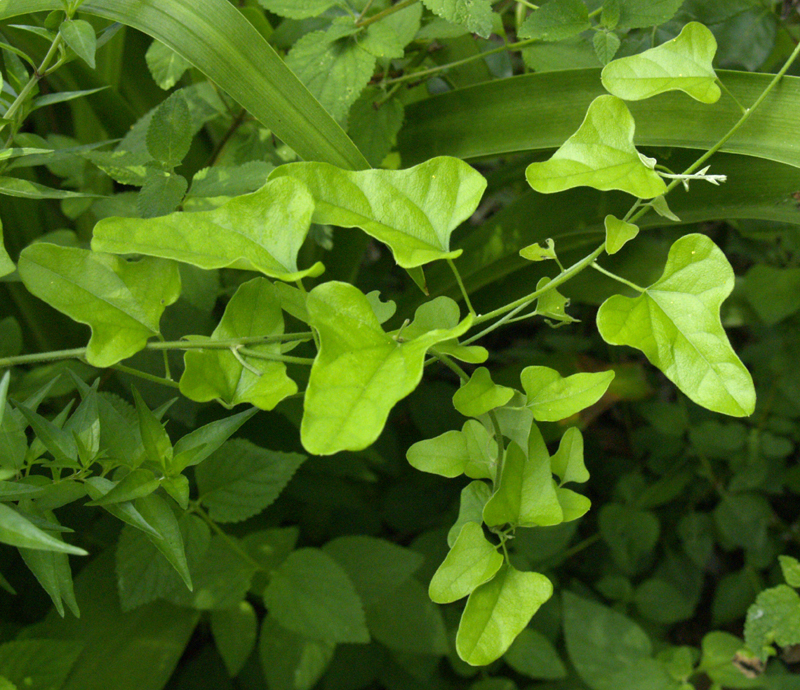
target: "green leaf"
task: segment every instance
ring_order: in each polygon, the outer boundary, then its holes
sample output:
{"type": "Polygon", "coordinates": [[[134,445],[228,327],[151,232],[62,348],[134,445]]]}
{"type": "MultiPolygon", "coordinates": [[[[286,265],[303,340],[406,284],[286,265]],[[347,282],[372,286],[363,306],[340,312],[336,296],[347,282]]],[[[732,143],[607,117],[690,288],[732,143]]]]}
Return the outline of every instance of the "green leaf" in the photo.
{"type": "Polygon", "coordinates": [[[310,690],[315,686],[327,669],[333,657],[336,645],[331,641],[313,639],[286,629],[271,616],[266,616],[262,624],[259,639],[259,656],[264,675],[271,690],[310,690]]]}
{"type": "Polygon", "coordinates": [[[259,4],[264,8],[269,11],[280,16],[292,19],[306,19],[318,16],[330,8],[340,4],[341,0],[258,0],[259,4]]]}
{"type": "Polygon", "coordinates": [[[694,612],[695,602],[687,597],[687,593],[681,590],[673,583],[657,577],[653,577],[646,580],[637,587],[634,596],[634,601],[641,615],[646,618],[661,624],[670,625],[691,618],[694,612]]]}
{"type": "Polygon", "coordinates": [[[313,222],[343,227],[357,227],[390,247],[398,265],[408,270],[439,259],[453,259],[460,255],[460,250],[450,251],[450,236],[457,227],[474,213],[486,187],[486,180],[470,166],[457,159],[440,157],[406,170],[375,170],[353,173],[322,163],[297,163],[279,167],[271,174],[270,179],[286,176],[300,180],[308,186],[315,201],[313,222]]]}
{"type": "Polygon", "coordinates": [[[800,595],[793,589],[785,584],[762,591],[748,610],[744,630],[745,642],[748,648],[764,661],[774,653],[773,644],[784,647],[800,644],[800,595]]]}
{"type": "Polygon", "coordinates": [[[151,494],[136,501],[135,506],[147,523],[159,534],[158,538],[147,532],[144,532],[149,540],[176,570],[189,590],[193,589],[191,576],[188,567],[183,540],[178,522],[168,504],[156,494],[151,494]]]}
{"type": "Polygon", "coordinates": [[[319,333],[321,346],[311,372],[305,396],[301,435],[303,445],[311,454],[326,455],[343,450],[359,450],[367,447],[378,437],[394,404],[413,391],[421,379],[425,355],[430,346],[461,335],[471,326],[472,318],[468,317],[452,330],[437,329],[405,342],[399,342],[382,330],[367,298],[356,288],[348,284],[331,281],[318,286],[308,294],[307,305],[311,324],[319,333]]]}
{"type": "Polygon", "coordinates": [[[492,9],[490,0],[423,0],[423,4],[437,15],[454,24],[465,25],[471,33],[475,33],[484,38],[488,38],[492,31],[492,9]]]}
{"type": "Polygon", "coordinates": [[[705,635],[702,640],[702,656],[697,671],[705,672],[712,681],[723,687],[750,687],[752,680],[756,680],[756,686],[758,679],[747,679],[739,668],[731,662],[737,654],[743,650],[744,644],[741,639],[728,633],[715,631],[705,635]]]}
{"type": "Polygon", "coordinates": [[[598,96],[590,105],[584,120],[579,128],[556,152],[548,161],[530,164],[526,171],[526,178],[535,191],[549,194],[580,186],[588,186],[603,191],[617,189],[647,200],[665,193],[666,185],[651,166],[645,164],[633,143],[635,125],[632,115],[623,101],[613,96],[598,96]]]}
{"type": "Polygon", "coordinates": [[[335,560],[319,549],[304,548],[293,552],[273,573],[270,583],[264,593],[264,600],[271,616],[288,630],[313,639],[336,643],[368,643],[370,638],[365,622],[363,606],[349,577],[335,560]]]}
{"type": "Polygon", "coordinates": [[[436,571],[429,585],[429,595],[432,601],[441,604],[450,603],[469,595],[475,589],[492,578],[503,564],[503,556],[498,552],[496,547],[485,538],[482,526],[474,522],[468,522],[462,528],[448,555],[436,571]]]}
{"type": "Polygon", "coordinates": [[[478,417],[506,404],[514,395],[513,389],[493,383],[489,370],[483,366],[474,371],[469,380],[459,388],[453,397],[453,404],[456,410],[465,416],[478,417]]]}
{"type": "Polygon", "coordinates": [[[471,523],[477,524],[479,526],[483,524],[483,512],[486,504],[492,494],[490,487],[485,481],[472,481],[460,492],[460,499],[459,512],[456,521],[448,532],[447,539],[448,546],[452,548],[465,525],[471,523]]]}
{"type": "Polygon", "coordinates": [[[635,346],[693,401],[707,409],[738,417],[751,415],[755,406],[755,392],[751,376],[734,352],[721,325],[719,313],[721,303],[732,291],[734,283],[733,270],[722,252],[707,236],[691,233],[672,244],[662,277],[635,299],[618,295],[606,300],[598,312],[597,323],[601,335],[608,344],[635,346]]]}
{"type": "Polygon", "coordinates": [[[462,615],[456,638],[456,648],[461,659],[474,666],[490,664],[504,654],[541,605],[549,599],[553,591],[552,585],[546,577],[538,573],[518,571],[506,564],[499,571],[495,577],[472,592],[462,615]]]}
{"type": "Polygon", "coordinates": [[[173,449],[171,441],[163,425],[155,414],[149,409],[136,388],[132,386],[136,409],[140,434],[147,459],[164,470],[170,466],[173,455],[173,449]]]}
{"type": "MultiPolygon", "coordinates": [[[[543,316],[546,320],[551,319],[556,322],[556,326],[577,321],[566,313],[566,308],[569,304],[570,300],[562,295],[556,288],[552,288],[547,291],[537,298],[536,309],[537,314],[543,316]]],[[[537,291],[542,289],[550,282],[550,278],[546,277],[542,277],[537,284],[537,291]]],[[[552,322],[548,321],[549,325],[554,325],[552,322]]]]}
{"type": "Polygon", "coordinates": [[[399,37],[393,28],[382,22],[378,22],[368,26],[366,31],[356,35],[356,40],[359,46],[366,51],[377,58],[386,59],[401,59],[404,55],[404,44],[402,44],[399,37]]]}
{"type": "Polygon", "coordinates": [[[191,432],[180,439],[175,443],[172,467],[173,472],[181,472],[187,467],[199,464],[217,450],[247,421],[257,413],[258,409],[254,407],[242,412],[210,423],[191,432]]]}
{"type": "Polygon", "coordinates": [[[77,444],[72,436],[48,420],[24,405],[18,404],[17,409],[26,419],[31,426],[37,438],[58,462],[68,466],[74,464],[78,457],[77,444]]]}
{"type": "Polygon", "coordinates": [[[800,269],[794,268],[779,268],[760,263],[756,263],[745,275],[742,287],[745,298],[766,325],[772,326],[782,321],[800,309],[800,269]]]}
{"type": "MultiPolygon", "coordinates": [[[[460,318],[460,309],[457,302],[449,297],[441,296],[422,304],[416,309],[413,321],[403,329],[402,335],[407,339],[415,338],[432,330],[454,328],[458,325],[460,318]]],[[[488,357],[488,352],[485,348],[478,346],[461,346],[455,338],[436,344],[436,351],[470,363],[484,363],[488,357]]]]}
{"type": "Polygon", "coordinates": [[[682,4],[684,0],[620,0],[620,18],[617,26],[621,29],[642,28],[660,25],[670,20],[675,15],[682,4]]]}
{"type": "Polygon", "coordinates": [[[6,251],[3,240],[3,230],[2,223],[0,220],[0,278],[11,273],[17,268],[6,251]]]}
{"type": "Polygon", "coordinates": [[[605,216],[604,223],[606,234],[606,250],[609,255],[615,254],[628,242],[636,237],[639,232],[639,227],[633,224],[619,219],[610,214],[605,216]]]}
{"type": "Polygon", "coordinates": [[[517,672],[529,678],[539,680],[557,680],[567,677],[567,671],[558,653],[551,642],[541,633],[531,628],[525,628],[518,636],[504,656],[504,661],[517,672]]]}
{"type": "Polygon", "coordinates": [[[402,125],[404,117],[404,106],[398,98],[392,98],[378,105],[384,92],[369,87],[352,106],[348,120],[348,132],[353,141],[373,166],[379,166],[396,143],[397,135],[402,125]]]}
{"type": "Polygon", "coordinates": [[[181,91],[176,91],[160,104],[153,113],[146,133],[146,143],[148,151],[152,157],[170,167],[178,165],[188,153],[192,138],[192,126],[189,108],[184,95],[181,91]]]}
{"type": "Polygon", "coordinates": [[[4,503],[0,503],[0,542],[22,548],[55,552],[76,555],[89,555],[85,550],[70,545],[40,529],[29,520],[11,507],[4,503]]]}
{"type": "Polygon", "coordinates": [[[789,556],[782,555],[778,557],[784,579],[790,587],[799,588],[800,586],[800,562],[796,559],[789,556]]]}
{"type": "Polygon", "coordinates": [[[189,196],[198,197],[238,196],[255,192],[266,184],[269,174],[275,167],[264,161],[253,160],[237,166],[217,166],[203,168],[193,176],[189,196]]]}
{"type": "Polygon", "coordinates": [[[158,40],[154,40],[146,52],[145,57],[148,68],[153,78],[160,88],[167,90],[171,89],[181,78],[186,71],[190,67],[190,63],[177,53],[158,40]]]}
{"type": "Polygon", "coordinates": [[[660,525],[657,518],[652,512],[640,510],[634,507],[621,505],[616,503],[607,503],[601,507],[598,517],[600,534],[610,549],[614,562],[627,574],[634,574],[648,564],[648,560],[657,543],[660,531],[660,525]]]}
{"type": "Polygon", "coordinates": [[[211,518],[217,522],[240,522],[257,514],[274,502],[306,457],[295,453],[285,453],[263,449],[244,439],[235,439],[226,443],[201,464],[197,468],[198,499],[208,510],[211,518]]]}
{"type": "Polygon", "coordinates": [[[129,262],[114,256],[44,243],[37,243],[25,248],[21,254],[18,268],[23,281],[30,292],[74,320],[89,325],[92,330],[86,356],[88,363],[98,367],[108,367],[134,354],[143,348],[150,337],[159,333],[159,320],[166,306],[176,302],[180,293],[180,277],[176,263],[150,259],[129,262]]]}
{"type": "MultiPolygon", "coordinates": [[[[159,532],[149,525],[132,503],[128,502],[124,503],[103,505],[104,509],[125,523],[139,530],[143,531],[156,538],[160,537],[159,532]]],[[[92,499],[96,501],[111,491],[115,486],[114,482],[102,477],[89,477],[85,482],[87,492],[92,499]]]]}
{"type": "Polygon", "coordinates": [[[188,188],[188,182],[183,176],[172,173],[162,173],[158,172],[147,176],[136,199],[137,209],[141,217],[146,219],[164,216],[176,210],[179,206],[188,188]]]}
{"type": "MultiPolygon", "coordinates": [[[[297,392],[297,385],[287,376],[285,363],[278,361],[269,361],[258,356],[281,355],[281,341],[250,345],[245,353],[236,355],[229,349],[190,350],[184,355],[185,369],[180,381],[180,391],[190,399],[201,402],[217,399],[230,406],[249,402],[262,410],[271,410],[283,399],[297,392]]],[[[283,334],[284,326],[278,293],[270,282],[263,278],[257,278],[241,285],[227,306],[221,321],[208,341],[229,340],[257,336],[274,336],[283,334]]]]}
{"type": "Polygon", "coordinates": [[[550,457],[537,429],[533,426],[528,456],[516,443],[511,442],[507,448],[498,487],[484,508],[483,519],[489,527],[507,524],[523,526],[545,526],[559,524],[563,519],[563,513],[557,497],[550,467],[550,457]]]}
{"type": "Polygon", "coordinates": [[[127,475],[105,494],[98,499],[85,504],[92,506],[105,506],[111,504],[127,502],[150,495],[160,486],[161,480],[154,475],[151,471],[139,468],[127,475]]]}
{"type": "Polygon", "coordinates": [[[421,441],[414,444],[408,449],[406,457],[408,461],[415,469],[450,478],[463,474],[469,459],[466,437],[461,431],[451,430],[435,438],[421,441]]]}
{"type": "Polygon", "coordinates": [[[572,482],[583,483],[589,480],[589,473],[585,466],[583,455],[584,446],[582,434],[577,427],[570,427],[562,437],[557,451],[551,458],[551,471],[561,479],[561,485],[572,482]]]}
{"type": "Polygon", "coordinates": [[[524,369],[521,374],[521,382],[526,395],[526,407],[532,411],[537,421],[559,421],[570,417],[598,402],[606,392],[615,375],[613,371],[575,374],[565,378],[553,369],[542,366],[532,366],[524,369]]]}
{"type": "Polygon", "coordinates": [[[25,688],[32,690],[50,690],[54,688],[61,688],[84,648],[84,643],[75,640],[63,641],[52,639],[13,640],[0,646],[0,668],[7,679],[19,690],[25,688]]]}
{"type": "Polygon", "coordinates": [[[337,120],[342,120],[372,77],[376,59],[374,55],[363,49],[348,34],[353,30],[345,26],[335,25],[326,31],[313,31],[299,39],[288,54],[286,64],[303,83],[328,112],[337,120]]]}
{"type": "Polygon", "coordinates": [[[710,30],[698,22],[691,22],[685,26],[677,37],[657,47],[636,55],[622,58],[606,65],[601,76],[604,87],[612,94],[625,100],[637,101],[671,90],[681,90],[702,103],[715,103],[720,97],[721,93],[712,64],[716,50],[716,41],[710,30]]]}
{"type": "Polygon", "coordinates": [[[560,41],[577,35],[592,27],[588,15],[588,9],[582,0],[552,0],[531,14],[520,27],[518,35],[522,39],[535,39],[545,41],[560,41]]]}
{"type": "Polygon", "coordinates": [[[83,60],[88,64],[91,69],[95,69],[95,54],[97,47],[97,40],[94,28],[89,22],[82,20],[74,20],[68,19],[61,24],[59,30],[66,44],[83,60]]]}
{"type": "Polygon", "coordinates": [[[210,617],[210,625],[216,648],[222,658],[229,676],[234,677],[240,672],[254,648],[258,631],[258,622],[256,614],[253,608],[248,602],[243,600],[236,606],[230,609],[212,610],[210,617]]]}
{"type": "Polygon", "coordinates": [[[234,198],[214,210],[190,213],[180,212],[154,219],[106,218],[95,225],[92,245],[95,250],[123,254],[134,253],[173,259],[205,269],[228,268],[258,271],[268,276],[291,282],[310,275],[317,276],[324,270],[320,262],[305,271],[297,268],[297,255],[309,230],[314,201],[300,182],[293,180],[274,180],[255,193],[234,198]]]}
{"type": "Polygon", "coordinates": [[[67,190],[55,189],[25,179],[7,176],[0,176],[0,196],[4,195],[9,196],[27,199],[55,199],[98,198],[102,195],[67,190]]]}
{"type": "Polygon", "coordinates": [[[586,497],[571,490],[561,487],[557,487],[556,490],[557,497],[563,513],[563,522],[570,522],[579,518],[586,514],[591,506],[591,501],[586,497]]]}
{"type": "Polygon", "coordinates": [[[555,250],[555,243],[552,239],[548,238],[544,247],[539,243],[534,243],[525,247],[519,251],[520,256],[527,260],[536,262],[546,260],[555,260],[557,257],[555,250]]]}
{"type": "Polygon", "coordinates": [[[621,43],[620,39],[615,33],[608,31],[599,31],[594,34],[593,41],[593,45],[597,58],[602,65],[608,65],[617,53],[621,43]]]}

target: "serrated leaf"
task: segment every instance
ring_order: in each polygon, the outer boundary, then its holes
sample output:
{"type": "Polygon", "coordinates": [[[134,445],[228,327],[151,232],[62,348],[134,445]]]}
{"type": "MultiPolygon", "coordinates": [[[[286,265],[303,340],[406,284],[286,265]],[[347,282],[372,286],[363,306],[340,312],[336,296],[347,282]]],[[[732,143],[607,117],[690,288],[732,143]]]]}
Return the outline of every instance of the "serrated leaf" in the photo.
{"type": "Polygon", "coordinates": [[[242,521],[256,515],[274,502],[306,457],[295,453],[285,453],[263,449],[244,439],[234,439],[226,443],[200,465],[196,471],[199,495],[198,500],[207,508],[212,519],[221,523],[242,521]]]}
{"type": "Polygon", "coordinates": [[[301,433],[302,444],[312,454],[327,455],[343,450],[360,450],[370,445],[378,437],[394,404],[413,391],[421,379],[425,355],[428,349],[440,342],[462,335],[471,326],[472,316],[468,317],[453,329],[436,329],[405,342],[399,342],[382,330],[367,298],[353,285],[332,281],[318,286],[309,293],[307,301],[310,323],[319,333],[321,346],[312,368],[305,397],[301,433]]]}
{"type": "Polygon", "coordinates": [[[95,68],[95,54],[97,47],[97,37],[93,26],[88,21],[67,19],[60,25],[59,30],[66,44],[83,60],[93,69],[95,68]]]}
{"type": "MultiPolygon", "coordinates": [[[[237,356],[229,349],[190,350],[184,355],[185,369],[180,381],[180,390],[187,397],[200,403],[218,399],[231,407],[243,403],[250,403],[261,409],[271,410],[283,399],[297,392],[297,385],[287,376],[285,363],[278,361],[270,361],[259,356],[280,355],[281,343],[276,341],[248,346],[246,352],[237,356]]],[[[264,278],[257,278],[240,286],[227,306],[221,321],[207,342],[258,336],[273,336],[283,334],[284,327],[279,297],[273,285],[264,278]]]]}
{"type": "Polygon", "coordinates": [[[151,117],[146,134],[146,144],[149,154],[156,160],[161,162],[170,167],[174,167],[181,162],[188,152],[191,144],[192,136],[192,120],[186,98],[182,91],[176,91],[165,100],[156,108],[151,117]]]}
{"type": "Polygon", "coordinates": [[[183,57],[158,40],[154,40],[144,55],[149,70],[156,83],[161,89],[169,90],[179,81],[190,65],[183,57]]]}
{"type": "Polygon", "coordinates": [[[628,242],[636,237],[639,232],[639,227],[633,224],[619,219],[612,215],[607,215],[604,220],[604,225],[606,232],[606,250],[609,255],[615,254],[628,242]]]}
{"type": "Polygon", "coordinates": [[[188,181],[180,175],[171,172],[169,173],[152,173],[147,176],[137,196],[136,203],[138,212],[141,217],[146,219],[164,216],[175,211],[181,203],[188,187],[188,181]]]}
{"type": "Polygon", "coordinates": [[[341,0],[258,0],[259,4],[265,9],[280,16],[292,19],[306,19],[318,16],[330,8],[340,4],[341,0]]]}
{"type": "Polygon", "coordinates": [[[21,254],[18,267],[23,281],[30,292],[74,320],[89,325],[92,331],[86,354],[87,361],[93,366],[108,367],[134,354],[143,348],[150,337],[158,334],[160,318],[166,306],[174,303],[180,295],[180,277],[176,263],[147,258],[132,263],[112,255],[43,243],[27,246],[21,254]]]}
{"type": "Polygon", "coordinates": [[[666,185],[656,172],[643,163],[633,143],[635,124],[633,118],[624,102],[614,96],[598,96],[590,105],[584,120],[576,133],[569,138],[548,161],[530,164],[526,171],[526,177],[532,188],[541,193],[553,193],[580,186],[588,186],[603,191],[617,189],[643,199],[649,199],[665,194],[666,185]]]}
{"type": "Polygon", "coordinates": [[[191,576],[188,567],[185,549],[183,540],[178,522],[168,504],[156,494],[151,494],[136,501],[135,506],[146,522],[159,534],[158,538],[148,532],[144,533],[150,541],[161,553],[178,573],[189,591],[193,588],[191,576]]]}
{"type": "Polygon", "coordinates": [[[491,490],[488,484],[482,481],[473,481],[461,490],[458,516],[456,521],[448,532],[447,538],[448,546],[452,548],[465,525],[471,523],[479,525],[483,524],[483,510],[491,495],[491,490]]]}
{"type": "Polygon", "coordinates": [[[492,10],[490,0],[423,0],[423,4],[435,14],[454,24],[465,25],[469,31],[477,34],[483,38],[488,38],[492,31],[492,10]]]}
{"type": "Polygon", "coordinates": [[[95,225],[92,245],[95,250],[123,254],[141,254],[173,259],[205,269],[228,268],[257,271],[271,277],[292,282],[306,276],[319,276],[325,268],[319,263],[304,271],[297,268],[297,255],[309,230],[313,208],[313,199],[301,183],[292,179],[272,181],[256,192],[234,198],[214,210],[190,213],[180,212],[154,219],[106,218],[95,225]]]}
{"type": "Polygon", "coordinates": [[[476,210],[486,186],[486,179],[466,163],[454,158],[438,157],[406,170],[373,170],[357,172],[346,171],[324,163],[297,163],[279,167],[271,174],[270,179],[286,176],[300,180],[308,186],[315,201],[313,222],[343,227],[357,227],[390,247],[398,265],[408,270],[438,259],[452,259],[461,255],[461,250],[450,251],[450,237],[453,231],[476,210]]]}
{"type": "Polygon", "coordinates": [[[324,674],[333,658],[336,645],[328,641],[310,638],[288,630],[277,622],[270,615],[263,619],[258,643],[259,657],[270,690],[311,690],[324,674]]]}
{"type": "Polygon", "coordinates": [[[778,557],[784,579],[789,586],[796,588],[800,587],[800,562],[796,559],[789,556],[782,555],[778,557]]]}
{"type": "Polygon", "coordinates": [[[121,150],[114,151],[87,151],[81,155],[87,159],[115,181],[121,184],[136,186],[143,186],[152,173],[142,161],[141,157],[129,151],[121,150]]]}
{"type": "Polygon", "coordinates": [[[551,468],[553,473],[560,478],[562,484],[573,482],[584,483],[590,478],[584,463],[583,452],[584,447],[582,434],[577,427],[571,427],[562,436],[557,452],[551,457],[551,468]]]}
{"type": "Polygon", "coordinates": [[[551,0],[527,17],[517,33],[520,39],[535,39],[543,41],[561,41],[577,35],[592,27],[588,15],[588,9],[582,0],[551,0]]]}
{"type": "Polygon", "coordinates": [[[474,522],[468,522],[462,528],[448,555],[434,574],[429,586],[429,594],[432,601],[441,604],[450,603],[469,595],[475,589],[492,578],[503,564],[503,556],[498,552],[496,547],[485,538],[482,526],[474,522]]]}
{"type": "Polygon", "coordinates": [[[597,31],[593,37],[593,46],[597,57],[600,63],[604,65],[608,65],[617,53],[621,43],[620,39],[615,33],[608,31],[597,31]]]}
{"type": "Polygon", "coordinates": [[[526,395],[526,405],[533,413],[537,421],[558,421],[566,419],[596,403],[604,395],[615,375],[613,371],[574,374],[568,377],[563,377],[553,369],[541,366],[531,366],[521,372],[521,383],[526,395]]]}
{"type": "Polygon", "coordinates": [[[493,383],[489,370],[483,366],[474,371],[469,380],[459,388],[453,397],[453,404],[456,410],[465,416],[478,417],[498,407],[505,405],[514,395],[513,389],[493,383]]]}
{"type": "Polygon", "coordinates": [[[22,548],[56,552],[75,555],[89,555],[86,551],[80,548],[69,545],[39,528],[17,511],[4,503],[0,503],[0,542],[22,548]]]}
{"type": "Polygon", "coordinates": [[[405,47],[401,42],[399,37],[393,28],[381,22],[377,22],[368,26],[366,31],[356,35],[356,40],[359,46],[377,58],[386,59],[399,59],[403,57],[405,47]]]}
{"type": "Polygon", "coordinates": [[[721,93],[712,64],[717,46],[714,36],[709,29],[697,22],[691,22],[685,26],[677,37],[659,46],[636,55],[622,58],[606,65],[601,76],[604,87],[612,94],[625,100],[638,101],[670,90],[681,90],[702,103],[713,104],[720,98],[721,93]]]}
{"type": "Polygon", "coordinates": [[[354,587],[348,576],[335,560],[319,549],[304,548],[293,552],[273,573],[270,583],[264,593],[264,600],[272,617],[288,630],[313,639],[336,643],[367,643],[371,639],[366,626],[363,607],[354,587]]]}
{"type": "Polygon", "coordinates": [[[369,87],[352,106],[348,120],[348,133],[355,144],[373,166],[379,166],[386,156],[394,146],[404,118],[404,105],[396,98],[377,104],[382,100],[383,92],[369,87]]]}
{"type": "Polygon", "coordinates": [[[635,299],[618,295],[610,298],[600,308],[597,318],[598,328],[606,343],[636,347],[693,401],[711,410],[734,416],[748,416],[755,407],[755,392],[751,376],[734,352],[722,327],[719,314],[721,304],[733,289],[734,277],[733,270],[721,250],[705,235],[691,234],[679,239],[672,245],[662,277],[635,299]]]}
{"type": "Polygon", "coordinates": [[[800,596],[794,589],[784,584],[778,586],[762,591],[748,610],[744,630],[744,636],[747,647],[764,661],[773,653],[772,644],[784,647],[800,644],[800,596]]]}
{"type": "Polygon", "coordinates": [[[549,580],[539,573],[521,572],[506,564],[502,567],[494,578],[471,593],[461,619],[456,638],[456,649],[461,659],[474,666],[486,665],[496,660],[506,652],[517,636],[528,624],[534,613],[552,596],[553,588],[549,580]]]}
{"type": "Polygon", "coordinates": [[[236,606],[230,609],[212,610],[210,617],[210,625],[216,648],[222,658],[229,676],[234,677],[240,672],[254,648],[258,631],[258,620],[252,605],[246,601],[242,601],[236,606]]]}

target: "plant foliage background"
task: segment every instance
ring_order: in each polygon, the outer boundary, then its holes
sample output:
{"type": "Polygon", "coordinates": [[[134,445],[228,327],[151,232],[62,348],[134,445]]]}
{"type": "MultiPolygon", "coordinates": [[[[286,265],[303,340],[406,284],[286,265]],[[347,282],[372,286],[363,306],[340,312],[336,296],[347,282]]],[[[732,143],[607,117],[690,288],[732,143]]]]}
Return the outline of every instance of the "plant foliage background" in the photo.
{"type": "Polygon", "coordinates": [[[798,503],[800,248],[800,7],[791,0],[549,0],[541,5],[505,0],[0,0],[0,239],[0,686],[3,690],[186,689],[355,690],[377,688],[664,690],[800,687],[800,583],[798,503]]]}

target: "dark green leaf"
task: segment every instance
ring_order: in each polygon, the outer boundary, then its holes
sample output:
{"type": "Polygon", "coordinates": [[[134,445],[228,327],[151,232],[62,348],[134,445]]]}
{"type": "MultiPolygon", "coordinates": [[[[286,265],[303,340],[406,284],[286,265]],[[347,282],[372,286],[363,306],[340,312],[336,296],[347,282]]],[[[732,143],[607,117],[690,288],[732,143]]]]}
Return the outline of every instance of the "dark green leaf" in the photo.
{"type": "Polygon", "coordinates": [[[83,60],[93,69],[95,68],[95,54],[97,46],[97,40],[94,28],[89,22],[82,20],[76,20],[68,19],[61,24],[59,30],[67,45],[83,60]]]}
{"type": "Polygon", "coordinates": [[[54,688],[61,688],[84,647],[84,643],[77,641],[63,641],[51,639],[34,639],[32,640],[19,640],[0,645],[0,668],[4,676],[19,689],[42,690],[50,690],[54,688]]]}
{"type": "Polygon", "coordinates": [[[188,188],[188,182],[183,176],[172,173],[152,173],[147,176],[137,197],[137,208],[142,218],[154,218],[166,215],[174,211],[179,207],[188,188]]]}
{"type": "Polygon", "coordinates": [[[151,118],[147,131],[146,142],[148,151],[152,157],[168,166],[173,167],[181,162],[188,152],[191,142],[191,118],[188,105],[182,92],[177,90],[157,107],[151,118]]]}
{"type": "Polygon", "coordinates": [[[591,27],[588,15],[588,9],[582,0],[550,0],[527,18],[520,28],[518,34],[520,39],[536,39],[546,41],[560,41],[579,34],[591,27]]]}
{"type": "Polygon", "coordinates": [[[484,38],[488,38],[492,29],[492,9],[490,0],[423,0],[423,4],[436,14],[454,24],[465,25],[470,32],[475,33],[484,38]]]}
{"type": "Polygon", "coordinates": [[[238,605],[232,608],[211,611],[210,624],[216,647],[224,662],[229,675],[234,678],[241,670],[254,648],[258,631],[258,622],[256,614],[252,606],[246,601],[241,601],[238,605]]]}
{"type": "Polygon", "coordinates": [[[259,656],[270,690],[311,690],[324,673],[333,658],[335,643],[329,641],[316,639],[293,632],[285,628],[268,615],[262,623],[259,639],[259,656]]]}
{"type": "Polygon", "coordinates": [[[188,61],[158,40],[153,40],[145,55],[147,65],[153,78],[160,88],[167,90],[171,89],[181,78],[190,65],[188,61]]]}

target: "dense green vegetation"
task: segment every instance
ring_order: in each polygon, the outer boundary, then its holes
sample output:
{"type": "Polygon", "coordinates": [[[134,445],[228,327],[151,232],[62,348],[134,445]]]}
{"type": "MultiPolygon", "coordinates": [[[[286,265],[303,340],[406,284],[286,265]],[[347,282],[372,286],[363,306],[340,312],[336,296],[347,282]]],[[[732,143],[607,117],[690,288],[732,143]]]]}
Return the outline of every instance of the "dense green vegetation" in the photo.
{"type": "Polygon", "coordinates": [[[800,510],[800,373],[800,76],[800,10],[791,0],[548,0],[539,6],[520,0],[0,0],[0,690],[213,690],[616,689],[800,688],[800,510]]]}

